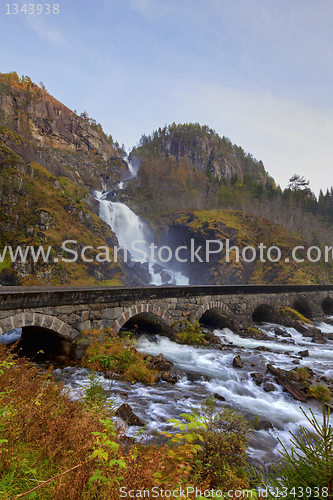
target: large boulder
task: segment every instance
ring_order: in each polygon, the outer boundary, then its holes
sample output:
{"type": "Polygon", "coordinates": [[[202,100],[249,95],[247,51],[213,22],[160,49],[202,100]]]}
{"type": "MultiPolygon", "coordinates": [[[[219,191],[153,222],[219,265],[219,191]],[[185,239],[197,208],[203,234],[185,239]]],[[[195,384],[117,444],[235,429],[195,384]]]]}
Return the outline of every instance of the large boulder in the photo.
{"type": "Polygon", "coordinates": [[[135,414],[129,404],[125,403],[123,403],[118,409],[115,414],[117,416],[121,418],[129,425],[143,426],[145,425],[143,421],[135,414]]]}

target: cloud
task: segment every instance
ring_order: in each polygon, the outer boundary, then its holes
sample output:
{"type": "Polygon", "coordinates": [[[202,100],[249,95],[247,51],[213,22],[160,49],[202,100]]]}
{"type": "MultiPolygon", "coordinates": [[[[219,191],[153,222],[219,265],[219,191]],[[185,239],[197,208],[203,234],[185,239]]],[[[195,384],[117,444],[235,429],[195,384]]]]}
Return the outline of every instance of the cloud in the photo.
{"type": "Polygon", "coordinates": [[[57,30],[53,28],[46,27],[44,20],[40,17],[37,18],[37,16],[32,15],[30,16],[25,16],[28,22],[32,28],[41,38],[50,42],[55,45],[66,47],[67,45],[65,37],[57,30]]]}

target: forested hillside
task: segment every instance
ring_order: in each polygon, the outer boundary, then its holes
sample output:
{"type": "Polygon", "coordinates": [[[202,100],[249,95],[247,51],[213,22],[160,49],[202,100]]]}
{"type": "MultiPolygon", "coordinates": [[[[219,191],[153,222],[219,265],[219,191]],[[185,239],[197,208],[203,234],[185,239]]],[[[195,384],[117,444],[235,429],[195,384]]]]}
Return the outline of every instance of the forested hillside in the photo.
{"type": "Polygon", "coordinates": [[[319,242],[323,245],[331,243],[331,226],[333,222],[333,189],[327,190],[325,195],[321,191],[318,200],[309,187],[308,183],[301,174],[294,174],[290,179],[288,187],[283,190],[275,184],[274,180],[266,171],[262,162],[257,160],[251,155],[225,137],[220,137],[208,127],[197,124],[173,124],[141,138],[140,145],[131,152],[130,158],[138,171],[137,178],[126,185],[130,203],[144,216],[153,221],[162,214],[180,210],[212,209],[241,211],[243,215],[248,214],[266,218],[276,224],[280,224],[304,237],[308,243],[319,242]]]}

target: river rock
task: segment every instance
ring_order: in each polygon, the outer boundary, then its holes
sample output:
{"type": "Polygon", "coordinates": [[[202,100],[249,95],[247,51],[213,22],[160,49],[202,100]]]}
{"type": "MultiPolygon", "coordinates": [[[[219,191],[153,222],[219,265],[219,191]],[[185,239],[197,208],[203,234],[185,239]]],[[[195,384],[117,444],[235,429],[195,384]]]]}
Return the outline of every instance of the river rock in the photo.
{"type": "Polygon", "coordinates": [[[246,327],[245,329],[238,332],[240,336],[247,338],[249,338],[259,340],[270,340],[272,339],[268,335],[257,328],[253,327],[249,326],[251,327],[246,327]]]}
{"type": "Polygon", "coordinates": [[[298,355],[302,357],[308,357],[309,355],[309,351],[307,350],[302,351],[298,352],[298,355]]]}
{"type": "Polygon", "coordinates": [[[323,344],[326,343],[326,340],[322,334],[320,330],[319,330],[313,334],[312,337],[312,342],[319,344],[323,344]]]}
{"type": "Polygon", "coordinates": [[[256,385],[261,385],[263,381],[263,374],[262,374],[258,372],[254,372],[250,374],[252,378],[256,385]]]}
{"type": "Polygon", "coordinates": [[[214,398],[219,400],[222,401],[226,401],[225,397],[224,397],[217,393],[214,393],[213,396],[214,398]]]}
{"type": "MultiPolygon", "coordinates": [[[[205,340],[210,344],[221,345],[221,341],[220,337],[217,336],[211,332],[207,331],[204,332],[205,336],[205,340]]],[[[226,348],[226,346],[222,346],[225,348],[226,348]]]]}
{"type": "Polygon", "coordinates": [[[152,357],[149,367],[154,370],[161,371],[169,371],[171,368],[173,364],[172,362],[167,360],[163,357],[162,353],[161,352],[158,356],[152,357]]]}
{"type": "Polygon", "coordinates": [[[303,402],[307,402],[307,397],[302,390],[298,388],[296,384],[297,380],[295,380],[295,373],[291,371],[287,371],[279,368],[276,368],[270,364],[267,364],[267,371],[275,375],[275,380],[280,384],[298,400],[303,402]]]}
{"type": "Polygon", "coordinates": [[[178,377],[176,373],[174,372],[162,372],[160,379],[164,381],[172,384],[176,384],[178,380],[178,377]]]}
{"type": "Polygon", "coordinates": [[[108,370],[108,371],[104,373],[104,378],[112,380],[121,380],[123,378],[121,374],[114,372],[110,370],[108,370]]]}
{"type": "Polygon", "coordinates": [[[160,274],[161,278],[162,284],[168,283],[171,279],[171,275],[167,272],[163,270],[160,274]]]}
{"type": "Polygon", "coordinates": [[[243,368],[242,360],[240,356],[241,355],[237,355],[233,360],[233,364],[232,362],[234,368],[243,368]]]}
{"type": "Polygon", "coordinates": [[[263,430],[267,431],[274,428],[271,422],[267,420],[261,420],[261,419],[259,420],[254,422],[253,426],[255,430],[263,430]]]}
{"type": "Polygon", "coordinates": [[[277,326],[274,330],[275,335],[277,335],[285,337],[291,337],[291,334],[282,329],[278,327],[277,326]]]}
{"type": "Polygon", "coordinates": [[[158,274],[165,270],[164,269],[160,264],[156,263],[152,266],[152,267],[154,271],[155,274],[158,274]]]}
{"type": "Polygon", "coordinates": [[[265,382],[263,386],[264,391],[267,392],[272,392],[276,390],[276,389],[273,383],[269,382],[265,382]]]}
{"type": "Polygon", "coordinates": [[[129,425],[143,426],[145,425],[143,421],[135,414],[129,404],[125,403],[123,403],[116,411],[115,415],[121,418],[129,425]]]}

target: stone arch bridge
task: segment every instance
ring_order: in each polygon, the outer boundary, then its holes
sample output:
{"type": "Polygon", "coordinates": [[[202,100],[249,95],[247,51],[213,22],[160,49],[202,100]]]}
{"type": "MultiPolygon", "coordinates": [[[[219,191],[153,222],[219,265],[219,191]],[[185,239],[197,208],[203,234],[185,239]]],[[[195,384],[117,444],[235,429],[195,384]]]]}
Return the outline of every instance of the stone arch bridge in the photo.
{"type": "Polygon", "coordinates": [[[46,333],[50,331],[61,338],[69,352],[78,340],[82,331],[90,329],[102,329],[110,326],[116,333],[128,322],[137,318],[153,318],[170,327],[173,323],[184,319],[195,320],[209,319],[249,324],[253,320],[268,320],[272,312],[286,305],[294,308],[309,318],[320,317],[326,314],[333,314],[333,285],[223,285],[221,286],[178,286],[135,288],[109,287],[0,287],[0,335],[17,328],[40,328],[46,333]]]}

